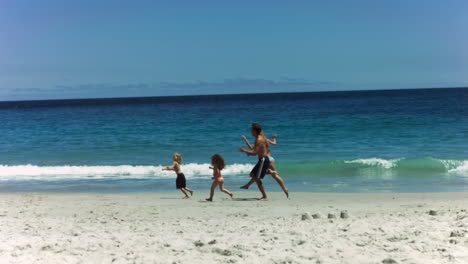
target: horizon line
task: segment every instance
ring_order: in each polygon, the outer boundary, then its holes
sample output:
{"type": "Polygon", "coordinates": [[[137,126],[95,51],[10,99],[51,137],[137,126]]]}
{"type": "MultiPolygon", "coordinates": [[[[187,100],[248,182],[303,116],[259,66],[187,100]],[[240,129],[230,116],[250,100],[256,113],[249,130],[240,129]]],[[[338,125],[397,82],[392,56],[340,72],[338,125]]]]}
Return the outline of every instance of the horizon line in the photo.
{"type": "Polygon", "coordinates": [[[303,91],[281,92],[269,92],[261,93],[257,92],[249,93],[232,93],[208,94],[166,95],[145,96],[127,97],[101,97],[79,98],[48,99],[19,100],[12,100],[0,101],[0,103],[12,103],[33,102],[56,101],[72,101],[85,100],[91,101],[104,100],[127,99],[138,99],[161,98],[166,98],[189,97],[198,97],[221,96],[231,96],[254,95],[263,95],[267,94],[271,95],[290,94],[298,94],[321,93],[328,93],[351,92],[366,92],[373,91],[377,92],[384,91],[394,91],[417,90],[446,89],[467,89],[468,86],[456,86],[454,87],[439,87],[417,88],[398,88],[376,89],[367,89],[345,90],[313,91],[303,91]]]}

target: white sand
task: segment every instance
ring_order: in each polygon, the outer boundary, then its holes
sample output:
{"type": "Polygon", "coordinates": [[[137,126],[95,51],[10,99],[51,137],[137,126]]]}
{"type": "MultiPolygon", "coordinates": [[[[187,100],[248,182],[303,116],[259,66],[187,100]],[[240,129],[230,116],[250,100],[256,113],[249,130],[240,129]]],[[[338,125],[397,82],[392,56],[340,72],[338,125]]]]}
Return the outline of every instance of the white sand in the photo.
{"type": "MultiPolygon", "coordinates": [[[[54,194],[47,193],[11,194],[0,194],[0,263],[383,263],[415,263],[468,263],[468,193],[384,194],[337,194],[293,193],[291,200],[287,200],[279,193],[272,194],[269,202],[249,201],[230,201],[225,194],[217,192],[213,203],[202,202],[207,194],[197,193],[191,200],[179,200],[180,194],[54,194]],[[301,220],[304,213],[320,213],[323,218],[301,220]],[[341,210],[348,210],[349,219],[340,219],[341,210]],[[338,218],[331,220],[327,219],[327,213],[334,213],[338,218]],[[429,210],[437,210],[437,215],[431,216],[429,210]]],[[[257,193],[249,192],[238,192],[239,197],[256,197],[257,193]]]]}

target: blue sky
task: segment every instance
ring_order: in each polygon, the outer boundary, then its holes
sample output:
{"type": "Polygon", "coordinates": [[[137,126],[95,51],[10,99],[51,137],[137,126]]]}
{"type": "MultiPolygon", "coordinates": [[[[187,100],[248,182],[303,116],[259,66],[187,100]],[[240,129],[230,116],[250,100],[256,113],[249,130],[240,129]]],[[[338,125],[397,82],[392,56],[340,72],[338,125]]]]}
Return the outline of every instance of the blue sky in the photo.
{"type": "Polygon", "coordinates": [[[397,0],[391,1],[359,0],[349,1],[98,1],[45,0],[41,1],[4,0],[0,2],[0,100],[44,99],[234,93],[411,88],[468,86],[468,1],[397,0]]]}

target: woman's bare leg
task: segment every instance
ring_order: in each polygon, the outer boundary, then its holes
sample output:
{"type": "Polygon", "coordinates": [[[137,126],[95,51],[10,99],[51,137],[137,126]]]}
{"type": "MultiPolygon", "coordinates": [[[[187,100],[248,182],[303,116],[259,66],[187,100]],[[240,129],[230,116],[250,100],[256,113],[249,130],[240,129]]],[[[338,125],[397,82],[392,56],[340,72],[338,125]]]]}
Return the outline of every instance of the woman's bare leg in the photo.
{"type": "Polygon", "coordinates": [[[224,188],[224,182],[223,182],[219,184],[220,188],[221,191],[227,194],[232,198],[233,198],[233,194],[228,190],[224,188]]]}
{"type": "Polygon", "coordinates": [[[289,194],[288,189],[285,185],[284,181],[283,180],[279,175],[277,171],[276,172],[275,164],[273,161],[271,164],[270,162],[269,170],[271,171],[269,171],[271,175],[277,182],[280,186],[287,197],[288,198],[289,198],[289,194]]]}
{"type": "Polygon", "coordinates": [[[218,182],[214,181],[211,187],[210,192],[210,197],[205,200],[210,201],[214,200],[213,199],[214,193],[214,191],[218,184],[218,182]]]}
{"type": "Polygon", "coordinates": [[[276,171],[275,173],[272,173],[271,175],[277,182],[280,186],[287,197],[288,198],[289,198],[289,194],[288,189],[285,185],[284,181],[283,180],[279,175],[279,173],[278,175],[276,171]]]}

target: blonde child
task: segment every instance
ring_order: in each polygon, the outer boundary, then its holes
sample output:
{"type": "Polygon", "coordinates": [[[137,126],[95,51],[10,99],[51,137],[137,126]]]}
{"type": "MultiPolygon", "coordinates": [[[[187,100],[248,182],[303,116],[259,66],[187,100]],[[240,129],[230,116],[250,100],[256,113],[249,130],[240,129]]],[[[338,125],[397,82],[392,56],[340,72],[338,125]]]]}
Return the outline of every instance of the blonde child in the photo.
{"type": "Polygon", "coordinates": [[[232,198],[233,198],[233,194],[226,189],[224,187],[224,179],[221,174],[221,169],[222,171],[225,167],[225,162],[223,158],[218,154],[216,154],[211,157],[211,163],[213,167],[210,167],[210,169],[213,169],[213,175],[212,179],[214,180],[211,187],[210,193],[210,197],[205,200],[210,201],[214,200],[213,199],[214,193],[215,188],[219,185],[221,191],[227,194],[232,198]]]}
{"type": "Polygon", "coordinates": [[[185,196],[183,199],[187,199],[190,198],[187,193],[188,192],[189,192],[191,197],[193,195],[193,191],[190,189],[186,187],[186,180],[184,175],[181,170],[182,158],[181,154],[179,153],[174,153],[173,158],[173,164],[172,166],[168,166],[162,169],[163,170],[174,171],[177,175],[176,184],[176,188],[179,189],[183,192],[185,196]]]}

